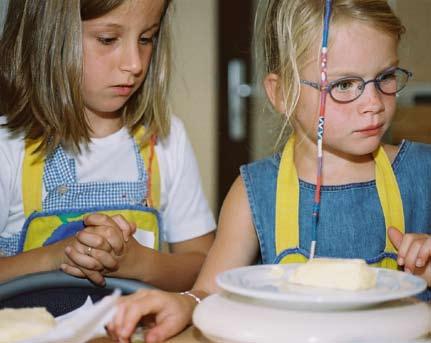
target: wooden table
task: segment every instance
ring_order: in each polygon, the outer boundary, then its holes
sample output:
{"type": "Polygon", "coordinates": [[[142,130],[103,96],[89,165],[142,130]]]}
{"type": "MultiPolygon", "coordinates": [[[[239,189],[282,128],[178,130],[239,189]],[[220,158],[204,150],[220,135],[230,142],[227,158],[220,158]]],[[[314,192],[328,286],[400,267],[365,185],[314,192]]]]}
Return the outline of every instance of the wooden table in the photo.
{"type": "MultiPolygon", "coordinates": [[[[166,341],[166,343],[211,343],[211,341],[205,338],[198,329],[193,326],[191,326],[184,331],[178,335],[166,341]]],[[[98,338],[91,341],[87,343],[113,343],[114,341],[108,338],[98,338]]],[[[133,341],[133,343],[139,343],[144,341],[133,341]]]]}

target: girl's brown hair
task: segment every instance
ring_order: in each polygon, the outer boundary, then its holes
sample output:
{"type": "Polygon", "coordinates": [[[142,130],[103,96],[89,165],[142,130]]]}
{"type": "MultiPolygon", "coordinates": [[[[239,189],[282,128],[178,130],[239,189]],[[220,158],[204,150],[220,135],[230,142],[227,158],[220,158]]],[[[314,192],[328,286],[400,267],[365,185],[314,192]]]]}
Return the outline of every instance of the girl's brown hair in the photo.
{"type": "MultiPolygon", "coordinates": [[[[316,44],[321,41],[325,0],[261,0],[258,9],[255,25],[255,48],[257,63],[259,69],[259,84],[263,85],[264,78],[271,72],[279,76],[279,86],[282,92],[286,108],[285,117],[278,141],[278,147],[283,146],[287,137],[286,131],[289,126],[289,121],[295,112],[300,94],[300,72],[310,58],[310,51],[315,51],[316,44]]],[[[364,22],[384,32],[393,35],[398,41],[404,32],[405,28],[389,6],[386,0],[332,0],[332,8],[331,25],[351,20],[356,20],[364,22]]]]}
{"type": "MultiPolygon", "coordinates": [[[[86,118],[81,90],[82,72],[82,21],[99,17],[109,12],[129,0],[13,0],[9,6],[2,37],[0,41],[0,113],[8,118],[5,126],[14,134],[24,134],[25,138],[41,140],[39,150],[49,154],[59,143],[75,151],[80,151],[79,145],[90,141],[90,128],[86,118]]],[[[167,102],[171,52],[170,45],[170,18],[172,9],[171,0],[165,0],[165,9],[150,65],[145,80],[141,86],[121,109],[123,124],[133,133],[141,124],[147,127],[146,138],[156,133],[161,139],[169,134],[170,120],[167,102]]]]}

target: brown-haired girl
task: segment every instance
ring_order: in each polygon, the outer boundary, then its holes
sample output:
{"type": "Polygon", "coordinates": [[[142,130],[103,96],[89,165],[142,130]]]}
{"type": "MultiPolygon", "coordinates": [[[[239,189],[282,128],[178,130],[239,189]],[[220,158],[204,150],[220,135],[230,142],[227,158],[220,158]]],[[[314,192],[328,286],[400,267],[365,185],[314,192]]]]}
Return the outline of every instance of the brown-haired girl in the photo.
{"type": "Polygon", "coordinates": [[[215,224],[202,191],[196,161],[181,120],[171,116],[167,104],[170,65],[169,30],[172,5],[170,0],[77,0],[59,1],[17,0],[10,3],[0,45],[0,109],[2,126],[0,134],[0,249],[6,257],[0,259],[0,281],[24,274],[59,269],[76,276],[88,278],[97,284],[103,284],[105,275],[138,279],[164,289],[183,290],[191,287],[212,241],[215,224]],[[171,251],[165,254],[160,251],[162,240],[169,242],[171,251]]]}

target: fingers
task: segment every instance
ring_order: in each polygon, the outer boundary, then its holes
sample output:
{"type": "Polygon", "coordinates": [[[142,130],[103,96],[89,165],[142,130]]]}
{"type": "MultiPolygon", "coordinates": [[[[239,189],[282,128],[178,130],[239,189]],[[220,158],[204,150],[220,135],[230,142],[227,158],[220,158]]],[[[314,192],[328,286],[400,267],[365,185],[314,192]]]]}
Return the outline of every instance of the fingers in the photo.
{"type": "Polygon", "coordinates": [[[402,239],[401,242],[398,246],[398,259],[397,261],[400,266],[404,266],[404,271],[411,273],[415,273],[416,269],[424,267],[429,261],[431,253],[431,237],[425,234],[408,234],[402,235],[402,239]]]}
{"type": "Polygon", "coordinates": [[[61,267],[63,271],[71,275],[79,277],[85,277],[97,284],[104,286],[105,282],[103,274],[106,272],[118,271],[120,262],[123,255],[127,253],[126,241],[128,241],[136,231],[136,225],[125,220],[123,216],[117,215],[111,217],[104,214],[96,213],[84,217],[85,229],[77,233],[75,237],[71,237],[71,243],[65,250],[65,254],[69,259],[61,267]]]}
{"type": "Polygon", "coordinates": [[[416,271],[420,272],[419,270],[425,266],[429,262],[431,251],[431,237],[424,237],[419,239],[412,241],[405,258],[405,271],[413,273],[416,271]]]}
{"type": "Polygon", "coordinates": [[[162,342],[184,330],[184,329],[187,324],[184,324],[184,322],[178,321],[176,317],[172,316],[167,316],[161,320],[157,324],[154,328],[152,328],[146,333],[145,338],[145,342],[151,343],[162,342]]]}
{"type": "Polygon", "coordinates": [[[138,323],[144,315],[148,313],[149,308],[145,297],[148,291],[142,290],[128,296],[121,297],[117,304],[117,310],[114,318],[107,326],[109,334],[121,342],[128,342],[128,340],[132,335],[138,323]]]}
{"type": "Polygon", "coordinates": [[[91,232],[101,236],[108,242],[114,251],[116,255],[121,255],[123,251],[124,245],[124,240],[122,231],[119,227],[117,223],[111,217],[107,215],[96,213],[85,217],[84,222],[87,227],[81,232],[77,235],[78,239],[81,239],[81,233],[86,232],[91,232]]]}
{"type": "Polygon", "coordinates": [[[136,224],[132,222],[129,223],[122,215],[114,215],[113,217],[112,215],[112,220],[116,223],[122,232],[124,241],[128,241],[130,236],[132,236],[136,231],[136,224]]]}
{"type": "Polygon", "coordinates": [[[145,291],[141,291],[128,297],[118,304],[118,314],[115,319],[115,330],[120,338],[127,339],[132,335],[138,322],[145,316],[152,313],[155,313],[160,310],[160,306],[157,300],[157,292],[145,291]],[[153,293],[154,297],[151,296],[153,293]]]}
{"type": "Polygon", "coordinates": [[[419,251],[421,248],[421,242],[417,240],[416,241],[412,240],[407,235],[406,240],[406,242],[410,242],[410,244],[407,248],[403,249],[406,251],[404,257],[404,270],[409,273],[415,273],[416,263],[419,251]]]}
{"type": "Polygon", "coordinates": [[[73,276],[82,278],[86,278],[88,279],[95,284],[100,286],[104,286],[105,284],[105,280],[103,275],[99,272],[95,271],[87,270],[83,268],[75,267],[68,264],[62,264],[61,267],[62,271],[73,276]]]}
{"type": "Polygon", "coordinates": [[[427,237],[426,241],[424,243],[420,249],[418,253],[418,257],[416,261],[416,267],[418,267],[420,268],[425,266],[430,259],[431,257],[431,237],[427,237]]]}
{"type": "Polygon", "coordinates": [[[400,231],[393,227],[389,227],[388,230],[388,236],[390,240],[396,249],[398,250],[403,238],[403,234],[400,231]]]}
{"type": "Polygon", "coordinates": [[[71,263],[66,263],[70,266],[64,266],[64,271],[71,274],[82,277],[82,273],[93,282],[99,284],[104,284],[104,279],[103,275],[107,272],[114,272],[118,270],[121,262],[128,252],[125,239],[129,240],[136,229],[136,225],[128,223],[120,214],[112,217],[104,214],[97,213],[84,217],[85,229],[77,233],[75,237],[71,241],[71,246],[67,247],[65,252],[71,263]]]}
{"type": "Polygon", "coordinates": [[[115,318],[108,326],[108,330],[112,336],[119,339],[120,342],[128,342],[134,331],[138,323],[146,316],[151,315],[155,315],[156,323],[147,333],[145,339],[146,342],[157,342],[162,341],[176,334],[186,327],[186,325],[190,322],[192,310],[187,305],[187,300],[182,296],[176,294],[152,290],[141,290],[134,294],[124,297],[119,301],[115,318]]]}
{"type": "MultiPolygon", "coordinates": [[[[94,283],[98,285],[105,285],[105,280],[102,271],[104,271],[104,266],[96,259],[91,256],[86,255],[84,252],[79,252],[71,247],[66,247],[65,253],[71,262],[76,265],[66,264],[62,264],[61,269],[65,272],[71,275],[79,277],[83,277],[87,278],[94,283]],[[76,270],[79,269],[79,271],[76,270]]],[[[90,252],[94,255],[94,250],[90,252]]]]}
{"type": "Polygon", "coordinates": [[[88,279],[95,284],[100,286],[104,286],[105,285],[105,281],[104,276],[100,273],[93,271],[77,268],[79,267],[74,267],[68,264],[62,264],[61,267],[62,271],[70,275],[81,278],[86,278],[88,279]]]}
{"type": "Polygon", "coordinates": [[[113,249],[112,248],[109,242],[103,237],[96,233],[85,229],[76,234],[76,239],[83,245],[87,247],[91,247],[96,249],[103,250],[109,252],[113,249]]]}
{"type": "Polygon", "coordinates": [[[72,266],[68,264],[61,264],[60,269],[61,267],[62,271],[73,276],[81,278],[85,278],[86,276],[78,267],[72,266]]]}
{"type": "Polygon", "coordinates": [[[103,242],[95,240],[93,244],[87,240],[93,241],[94,237],[82,235],[84,233],[91,233],[96,234],[104,238],[110,244],[116,255],[122,255],[124,247],[124,242],[128,242],[129,238],[136,232],[136,223],[130,223],[121,215],[115,215],[111,217],[105,214],[95,213],[84,218],[84,222],[87,227],[78,234],[78,239],[82,240],[84,244],[101,249],[106,250],[106,248],[101,246],[103,242]]]}
{"type": "Polygon", "coordinates": [[[67,257],[74,263],[78,266],[91,270],[103,272],[106,269],[110,271],[114,271],[118,269],[118,261],[109,253],[105,251],[92,248],[90,252],[87,251],[88,247],[82,246],[77,249],[73,247],[67,247],[65,250],[67,257]]]}
{"type": "Polygon", "coordinates": [[[81,268],[81,270],[85,275],[85,277],[95,284],[101,286],[105,286],[106,282],[104,276],[100,272],[89,270],[87,270],[83,268],[81,268]]]}
{"type": "MultiPolygon", "coordinates": [[[[81,245],[78,249],[74,247],[69,246],[65,248],[65,254],[76,266],[98,271],[103,271],[104,267],[98,260],[87,254],[84,250],[86,247],[81,245]]],[[[92,250],[91,253],[95,253],[92,250]]]]}
{"type": "Polygon", "coordinates": [[[145,341],[149,343],[162,342],[184,330],[185,327],[191,323],[192,315],[194,309],[196,305],[195,300],[183,295],[177,294],[171,294],[169,299],[166,300],[169,302],[162,303],[162,311],[159,311],[156,315],[156,325],[149,330],[145,336],[145,341]],[[172,307],[168,308],[168,303],[172,307]]]}

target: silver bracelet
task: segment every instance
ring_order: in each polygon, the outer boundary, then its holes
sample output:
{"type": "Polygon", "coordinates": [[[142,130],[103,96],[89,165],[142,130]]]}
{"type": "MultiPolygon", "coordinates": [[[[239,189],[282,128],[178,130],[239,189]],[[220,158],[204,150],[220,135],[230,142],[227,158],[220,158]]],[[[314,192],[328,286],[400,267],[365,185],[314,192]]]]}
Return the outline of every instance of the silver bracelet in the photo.
{"type": "Polygon", "coordinates": [[[178,293],[181,295],[184,295],[192,297],[196,302],[198,304],[200,304],[202,300],[202,299],[197,296],[189,291],[185,291],[185,292],[178,293]]]}

